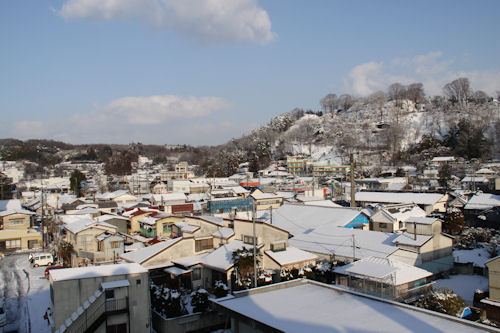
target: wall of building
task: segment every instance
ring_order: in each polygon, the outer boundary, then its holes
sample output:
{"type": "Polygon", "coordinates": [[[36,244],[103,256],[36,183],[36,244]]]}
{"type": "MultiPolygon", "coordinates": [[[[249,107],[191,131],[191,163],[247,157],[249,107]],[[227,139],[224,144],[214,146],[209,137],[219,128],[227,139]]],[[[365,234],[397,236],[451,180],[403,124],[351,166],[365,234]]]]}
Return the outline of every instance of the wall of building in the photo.
{"type": "Polygon", "coordinates": [[[25,229],[30,228],[31,215],[23,214],[13,214],[3,217],[3,228],[6,229],[25,229]]]}
{"type": "Polygon", "coordinates": [[[141,263],[142,266],[152,266],[157,265],[164,264],[172,260],[194,255],[195,254],[195,243],[194,238],[184,238],[155,256],[141,263]]]}
{"type": "MultiPolygon", "coordinates": [[[[266,223],[257,223],[256,221],[255,225],[256,233],[258,240],[258,244],[264,244],[263,250],[270,250],[270,244],[275,241],[288,240],[289,233],[286,231],[275,227],[266,223]]],[[[253,224],[251,221],[235,220],[234,225],[235,239],[242,240],[241,236],[244,235],[253,236],[253,224]]]]}
{"type": "MultiPolygon", "coordinates": [[[[4,247],[7,244],[3,242],[18,240],[20,240],[15,242],[20,244],[19,249],[29,249],[31,244],[34,248],[40,247],[42,244],[42,236],[41,232],[37,232],[33,230],[29,229],[10,229],[8,230],[0,230],[0,241],[4,247]]],[[[4,249],[7,250],[14,250],[17,248],[4,249]]]]}
{"type": "Polygon", "coordinates": [[[488,263],[487,265],[489,273],[489,298],[496,301],[500,301],[500,259],[496,259],[488,263]]]}
{"type": "MultiPolygon", "coordinates": [[[[68,318],[92,295],[101,288],[101,282],[117,281],[127,279],[131,286],[117,289],[125,289],[117,292],[116,299],[128,293],[129,301],[130,327],[130,332],[142,332],[149,331],[150,307],[144,304],[150,304],[149,295],[148,273],[139,273],[141,274],[120,275],[92,278],[88,278],[59,281],[54,281],[50,280],[51,304],[54,322],[56,328],[60,327],[64,322],[68,318]]],[[[119,320],[118,317],[113,320],[119,320]]]]}

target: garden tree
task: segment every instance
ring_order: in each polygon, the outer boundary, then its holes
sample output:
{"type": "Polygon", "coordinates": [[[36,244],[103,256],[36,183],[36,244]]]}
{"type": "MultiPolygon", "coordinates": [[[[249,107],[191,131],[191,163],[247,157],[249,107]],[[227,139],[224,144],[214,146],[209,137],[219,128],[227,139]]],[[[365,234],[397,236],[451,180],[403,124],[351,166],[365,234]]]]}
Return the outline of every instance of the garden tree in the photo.
{"type": "Polygon", "coordinates": [[[6,176],[4,173],[0,172],[0,200],[3,200],[12,199],[12,189],[11,185],[12,183],[12,179],[6,176]]]}
{"type": "Polygon", "coordinates": [[[470,79],[462,77],[452,81],[452,82],[446,84],[443,88],[443,92],[448,99],[453,102],[459,104],[463,106],[467,104],[467,102],[472,95],[472,91],[469,80],[470,79]]]}
{"type": "Polygon", "coordinates": [[[86,181],[86,176],[81,172],[77,169],[74,169],[70,177],[70,189],[77,197],[81,197],[82,195],[82,181],[86,181]]]}
{"type": "Polygon", "coordinates": [[[394,83],[389,86],[388,91],[388,95],[390,100],[394,101],[396,106],[400,108],[402,100],[406,97],[406,94],[407,90],[405,86],[399,83],[394,83]]]}
{"type": "Polygon", "coordinates": [[[448,189],[448,182],[451,178],[451,166],[447,163],[445,163],[441,165],[438,171],[438,181],[440,186],[446,188],[444,189],[448,189]]]}
{"type": "MultiPolygon", "coordinates": [[[[254,262],[253,247],[249,248],[243,247],[242,249],[238,249],[232,252],[232,258],[236,274],[240,279],[244,279],[248,278],[253,275],[254,267],[254,262]]],[[[257,267],[259,266],[261,259],[262,255],[258,248],[255,253],[257,253],[256,260],[257,267]]]]}
{"type": "Polygon", "coordinates": [[[406,93],[407,98],[412,101],[416,104],[420,103],[425,100],[425,95],[423,85],[422,83],[413,83],[409,85],[408,85],[406,93]]]}
{"type": "Polygon", "coordinates": [[[337,98],[336,94],[328,94],[320,100],[320,103],[323,108],[325,112],[331,112],[335,110],[336,108],[337,98]]]}
{"type": "Polygon", "coordinates": [[[63,263],[63,266],[67,267],[71,267],[71,257],[73,250],[73,246],[72,244],[67,242],[61,241],[58,245],[57,251],[57,255],[60,261],[61,259],[63,263]]]}
{"type": "Polygon", "coordinates": [[[460,209],[456,208],[451,208],[446,214],[443,223],[443,230],[448,233],[453,234],[459,234],[462,230],[465,224],[465,219],[463,214],[460,209]]]}
{"type": "Polygon", "coordinates": [[[464,300],[459,296],[455,294],[452,290],[446,289],[436,289],[426,295],[420,297],[415,304],[418,307],[447,314],[453,316],[460,316],[464,308],[467,306],[464,300]]]}

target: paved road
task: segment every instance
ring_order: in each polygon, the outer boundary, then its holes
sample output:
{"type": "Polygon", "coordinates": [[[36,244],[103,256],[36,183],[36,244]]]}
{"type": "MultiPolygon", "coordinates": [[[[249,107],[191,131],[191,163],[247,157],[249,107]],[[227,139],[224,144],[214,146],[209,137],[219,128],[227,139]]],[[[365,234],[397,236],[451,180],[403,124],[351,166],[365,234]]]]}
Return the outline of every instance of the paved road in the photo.
{"type": "Polygon", "coordinates": [[[26,325],[22,323],[26,313],[26,305],[23,298],[26,294],[25,285],[27,285],[27,278],[23,271],[19,271],[16,263],[19,260],[27,260],[27,255],[8,255],[1,259],[0,260],[0,296],[5,305],[7,320],[7,325],[5,328],[5,332],[26,332],[27,330],[26,325]]]}

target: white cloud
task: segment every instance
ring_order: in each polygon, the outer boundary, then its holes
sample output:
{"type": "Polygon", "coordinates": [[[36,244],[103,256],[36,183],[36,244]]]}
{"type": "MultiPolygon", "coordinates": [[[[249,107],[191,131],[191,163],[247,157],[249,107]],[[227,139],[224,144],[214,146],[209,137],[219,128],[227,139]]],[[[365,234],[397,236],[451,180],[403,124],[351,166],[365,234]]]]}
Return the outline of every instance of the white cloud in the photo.
{"type": "Polygon", "coordinates": [[[13,124],[11,136],[23,139],[36,138],[47,138],[72,143],[126,143],[134,141],[140,141],[146,143],[163,143],[212,144],[221,143],[228,139],[228,135],[236,135],[239,130],[234,124],[225,122],[219,123],[209,117],[215,113],[226,110],[230,107],[230,103],[220,97],[183,97],[171,95],[144,97],[126,97],[114,100],[92,112],[84,114],[75,114],[65,118],[43,121],[21,121],[13,124]]]}
{"type": "Polygon", "coordinates": [[[140,97],[126,97],[115,100],[106,105],[105,109],[110,111],[114,115],[120,117],[124,117],[129,124],[142,124],[142,125],[162,123],[173,118],[197,118],[209,115],[214,112],[221,111],[229,108],[229,103],[222,98],[214,97],[190,97],[186,98],[173,95],[164,95],[160,96],[140,97]]]}
{"type": "Polygon", "coordinates": [[[230,42],[249,42],[265,44],[274,40],[277,36],[271,30],[271,22],[267,12],[258,6],[257,0],[110,0],[67,0],[60,9],[59,14],[66,19],[80,19],[103,20],[119,19],[129,21],[137,21],[160,28],[171,29],[189,37],[205,42],[223,43],[230,42]]]}
{"type": "Polygon", "coordinates": [[[390,61],[390,65],[387,65],[382,62],[368,62],[355,66],[344,81],[344,87],[346,91],[357,95],[366,96],[379,90],[386,90],[389,85],[398,82],[404,84],[419,82],[423,83],[425,91],[427,95],[442,95],[442,88],[445,84],[454,80],[460,77],[468,77],[471,82],[472,88],[476,90],[483,90],[489,94],[493,94],[496,90],[500,90],[500,71],[496,70],[490,71],[479,71],[459,72],[449,69],[454,62],[454,59],[445,59],[442,52],[430,52],[430,53],[406,59],[397,58],[390,61]]]}

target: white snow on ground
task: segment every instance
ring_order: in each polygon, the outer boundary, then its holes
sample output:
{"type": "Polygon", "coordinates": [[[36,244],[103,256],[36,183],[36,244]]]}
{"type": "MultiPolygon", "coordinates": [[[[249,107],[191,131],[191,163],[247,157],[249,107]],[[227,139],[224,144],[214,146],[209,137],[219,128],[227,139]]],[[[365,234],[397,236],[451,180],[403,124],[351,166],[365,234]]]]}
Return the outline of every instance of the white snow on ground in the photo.
{"type": "Polygon", "coordinates": [[[470,250],[453,250],[454,261],[458,263],[473,263],[474,266],[481,267],[485,267],[485,262],[491,260],[486,248],[478,248],[470,250]]]}
{"type": "Polygon", "coordinates": [[[478,275],[451,275],[449,278],[436,280],[435,288],[445,288],[453,290],[457,295],[461,296],[468,305],[473,305],[473,301],[474,293],[477,289],[483,290],[488,290],[488,278],[478,275]]]}
{"type": "MultiPolygon", "coordinates": [[[[31,268],[29,264],[27,253],[20,255],[13,255],[8,258],[0,259],[0,261],[8,260],[4,263],[9,265],[9,270],[17,272],[22,284],[23,292],[21,298],[21,310],[17,318],[17,322],[10,325],[9,329],[17,329],[21,333],[28,332],[47,333],[51,333],[51,328],[47,321],[43,317],[47,309],[50,305],[50,297],[49,284],[48,280],[44,278],[44,274],[46,267],[31,268]]],[[[14,289],[18,288],[10,281],[0,281],[0,288],[3,288],[4,284],[7,283],[7,289],[12,284],[14,289]]],[[[17,290],[10,290],[8,293],[11,297],[14,295],[18,295],[17,290]]]]}

